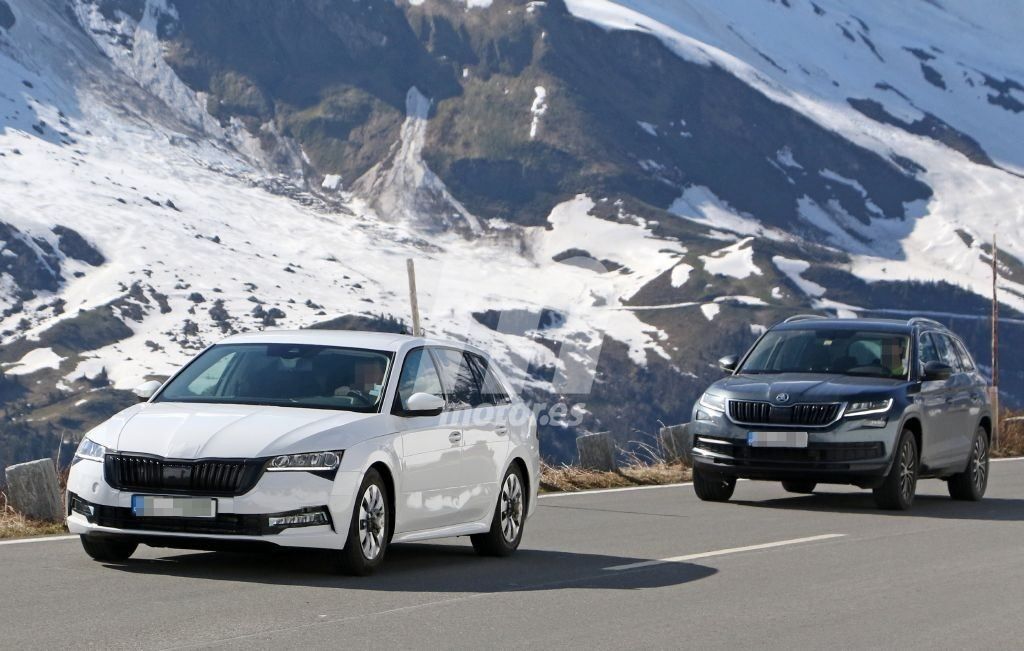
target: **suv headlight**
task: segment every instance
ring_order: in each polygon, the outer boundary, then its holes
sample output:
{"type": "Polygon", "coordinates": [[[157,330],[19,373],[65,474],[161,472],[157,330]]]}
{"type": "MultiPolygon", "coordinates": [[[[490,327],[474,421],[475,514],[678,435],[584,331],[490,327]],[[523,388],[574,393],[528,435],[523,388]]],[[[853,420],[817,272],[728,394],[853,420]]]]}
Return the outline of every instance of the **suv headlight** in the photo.
{"type": "Polygon", "coordinates": [[[854,402],[849,404],[845,413],[846,416],[859,416],[875,414],[880,414],[888,412],[892,405],[893,399],[889,398],[881,400],[854,402]]]}
{"type": "Polygon", "coordinates": [[[726,397],[705,392],[698,401],[700,405],[705,408],[720,412],[725,412],[726,397]]]}
{"type": "Polygon", "coordinates": [[[277,456],[273,458],[267,468],[268,471],[329,471],[337,469],[340,465],[341,453],[328,451],[324,452],[306,453],[277,456]]]}
{"type": "Polygon", "coordinates": [[[87,438],[83,437],[74,455],[72,463],[82,460],[91,460],[103,463],[106,451],[105,447],[87,438]]]}

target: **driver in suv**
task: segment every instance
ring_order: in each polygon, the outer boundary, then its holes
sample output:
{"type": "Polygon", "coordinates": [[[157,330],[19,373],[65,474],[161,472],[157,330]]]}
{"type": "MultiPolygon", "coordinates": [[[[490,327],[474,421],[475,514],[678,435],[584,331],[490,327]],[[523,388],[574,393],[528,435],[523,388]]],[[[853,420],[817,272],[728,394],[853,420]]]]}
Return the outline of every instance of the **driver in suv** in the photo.
{"type": "Polygon", "coordinates": [[[992,417],[986,383],[961,340],[940,323],[919,317],[908,321],[828,318],[804,315],[790,318],[765,332],[740,361],[736,356],[723,357],[718,364],[731,375],[712,384],[694,406],[687,453],[692,463],[694,489],[700,500],[725,501],[732,496],[737,478],[780,481],[787,492],[811,493],[818,483],[850,484],[872,489],[879,508],[904,510],[912,505],[918,478],[943,478],[953,499],[981,500],[987,485],[992,417]]]}

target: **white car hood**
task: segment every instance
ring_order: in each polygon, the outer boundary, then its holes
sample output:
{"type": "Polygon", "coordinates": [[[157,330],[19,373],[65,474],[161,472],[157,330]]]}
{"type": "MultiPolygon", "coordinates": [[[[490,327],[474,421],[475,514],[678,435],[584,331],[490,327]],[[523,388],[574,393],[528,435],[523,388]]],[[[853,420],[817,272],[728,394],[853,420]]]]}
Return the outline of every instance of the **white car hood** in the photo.
{"type": "Polygon", "coordinates": [[[142,453],[177,459],[266,457],[281,454],[343,449],[374,434],[365,425],[379,425],[382,415],[353,412],[283,407],[159,402],[132,407],[124,416],[116,442],[108,440],[117,451],[142,453]]]}

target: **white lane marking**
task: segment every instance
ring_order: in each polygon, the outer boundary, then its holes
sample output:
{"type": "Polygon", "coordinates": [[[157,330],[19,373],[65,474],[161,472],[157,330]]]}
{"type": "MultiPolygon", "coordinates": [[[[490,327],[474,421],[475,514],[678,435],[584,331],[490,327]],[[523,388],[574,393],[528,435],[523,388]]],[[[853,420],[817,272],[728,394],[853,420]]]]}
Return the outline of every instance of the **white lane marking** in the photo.
{"type": "Polygon", "coordinates": [[[832,539],[843,537],[847,534],[832,533],[808,537],[760,544],[698,553],[687,555],[654,560],[644,561],[604,568],[609,571],[617,571],[630,570],[663,564],[682,562],[718,556],[765,549],[832,539]]]}
{"type": "Polygon", "coordinates": [[[614,488],[559,492],[546,493],[538,496],[538,499],[542,499],[566,497],[611,493],[670,488],[691,486],[692,482],[679,483],[637,486],[614,488]]]}
{"type": "Polygon", "coordinates": [[[993,462],[1006,461],[1017,461],[1024,460],[1024,456],[1020,457],[1014,457],[996,458],[992,458],[989,460],[993,462]]]}
{"type": "Polygon", "coordinates": [[[5,545],[9,545],[33,543],[45,542],[62,541],[78,539],[79,535],[67,535],[63,536],[48,536],[24,539],[6,540],[7,541],[0,540],[0,546],[5,545]]]}

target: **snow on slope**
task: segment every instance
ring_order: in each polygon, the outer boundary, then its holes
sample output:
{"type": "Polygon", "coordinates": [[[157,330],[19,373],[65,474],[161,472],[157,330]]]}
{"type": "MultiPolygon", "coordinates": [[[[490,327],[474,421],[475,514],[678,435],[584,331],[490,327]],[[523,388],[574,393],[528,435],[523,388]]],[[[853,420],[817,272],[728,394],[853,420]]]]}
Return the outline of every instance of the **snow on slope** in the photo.
{"type": "MultiPolygon", "coordinates": [[[[424,326],[430,334],[467,339],[494,351],[507,368],[522,371],[526,363],[565,366],[549,349],[521,336],[501,335],[478,322],[471,313],[490,309],[555,310],[565,318],[545,333],[549,337],[599,342],[601,333],[626,343],[632,358],[642,365],[649,350],[665,356],[658,343],[664,336],[618,306],[646,282],[673,267],[684,251],[676,244],[653,238],[643,223],[617,224],[587,215],[595,202],[581,195],[553,210],[550,230],[536,228],[524,233],[501,232],[478,238],[472,246],[458,233],[432,233],[429,243],[407,220],[386,221],[355,195],[331,192],[331,204],[268,174],[257,159],[238,152],[227,135],[191,113],[195,96],[166,90],[176,85],[165,78],[154,90],[150,71],[159,67],[156,48],[136,48],[129,66],[116,55],[113,63],[91,51],[80,32],[52,33],[61,24],[56,5],[16,4],[20,22],[0,43],[0,220],[56,248],[55,225],[72,228],[98,248],[108,262],[95,268],[62,256],[64,313],[49,307],[58,294],[41,291],[18,312],[0,319],[0,330],[35,339],[60,321],[120,299],[128,308],[131,337],[85,355],[64,380],[96,376],[104,371],[117,388],[132,388],[145,374],[165,374],[226,332],[265,328],[269,314],[275,327],[299,327],[349,314],[407,315],[406,257],[416,259],[424,326]],[[552,256],[583,245],[596,257],[633,271],[629,274],[555,262],[552,256]],[[47,34],[31,29],[46,24],[47,34]],[[631,244],[623,251],[614,241],[631,244]]],[[[418,153],[426,99],[414,89],[409,90],[409,117],[392,171],[409,197],[430,184],[418,153]]],[[[21,366],[54,363],[40,347],[21,366]]],[[[0,296],[4,308],[15,304],[14,295],[0,296]]],[[[151,2],[147,11],[162,10],[151,2]]]]}
{"type": "MultiPolygon", "coordinates": [[[[985,295],[989,281],[981,246],[999,231],[1003,247],[1018,258],[1024,258],[1024,240],[1018,236],[1024,225],[1024,49],[1018,45],[1024,21],[1024,5],[1013,0],[986,0],[971,3],[891,2],[884,0],[789,0],[781,2],[738,0],[566,0],[570,12],[607,28],[651,32],[684,59],[729,70],[770,98],[795,109],[854,142],[886,156],[898,155],[924,168],[918,176],[935,190],[927,206],[913,206],[914,221],[875,219],[868,225],[834,216],[807,198],[800,216],[831,234],[828,243],[855,254],[852,271],[868,279],[943,279],[985,295]],[[867,118],[847,102],[851,99],[876,101],[889,114],[908,122],[930,116],[977,141],[992,164],[977,163],[937,140],[867,118]]],[[[694,189],[688,189],[673,210],[694,221],[715,220],[722,227],[745,235],[756,232],[747,215],[727,215],[728,208],[696,196],[718,214],[693,209],[694,189]]],[[[1007,293],[1007,301],[1021,309],[1024,299],[1007,293]]],[[[1004,287],[1020,292],[1024,288],[1003,279],[1004,287]]]]}

